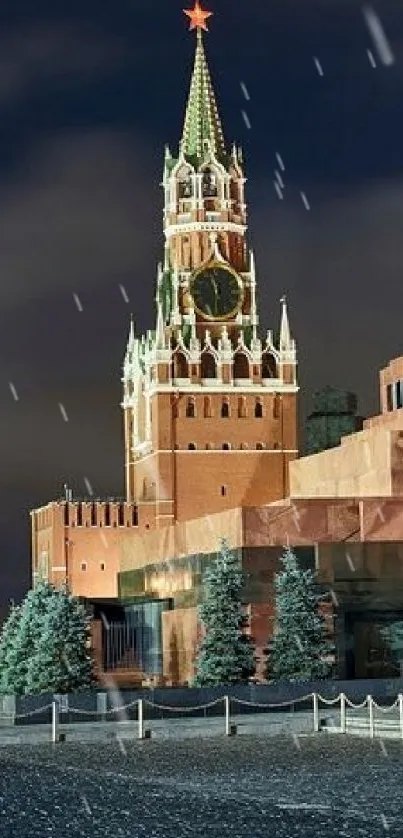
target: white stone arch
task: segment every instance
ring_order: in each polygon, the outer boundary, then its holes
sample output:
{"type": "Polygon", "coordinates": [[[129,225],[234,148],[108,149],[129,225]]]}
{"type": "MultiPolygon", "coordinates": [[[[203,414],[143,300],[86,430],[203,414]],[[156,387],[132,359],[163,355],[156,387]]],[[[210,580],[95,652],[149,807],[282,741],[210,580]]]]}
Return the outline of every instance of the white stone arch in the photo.
{"type": "Polygon", "coordinates": [[[180,341],[171,354],[171,379],[182,379],[190,377],[190,354],[183,343],[180,341]]]}
{"type": "Polygon", "coordinates": [[[250,377],[251,373],[251,367],[252,361],[251,354],[247,348],[243,345],[237,347],[233,354],[233,379],[246,379],[250,377]]]}
{"type": "Polygon", "coordinates": [[[180,198],[181,200],[179,187],[182,178],[185,179],[187,175],[190,178],[192,186],[192,190],[191,195],[188,197],[181,198],[190,200],[196,197],[196,173],[194,167],[189,161],[188,162],[182,153],[181,153],[178,160],[173,167],[170,175],[171,193],[171,202],[174,206],[180,198]]]}
{"type": "Polygon", "coordinates": [[[261,358],[261,372],[262,378],[278,378],[278,370],[279,356],[277,352],[271,347],[266,346],[262,351],[261,358]]]}
{"type": "Polygon", "coordinates": [[[218,375],[218,370],[219,360],[218,353],[212,345],[208,345],[203,348],[200,356],[201,366],[201,379],[217,379],[218,375]]]}
{"type": "Polygon", "coordinates": [[[225,168],[215,159],[214,155],[210,154],[203,162],[199,169],[201,196],[202,200],[206,198],[216,198],[223,201],[225,197],[225,186],[227,175],[225,168]],[[215,186],[215,194],[205,194],[203,186],[205,175],[209,171],[214,178],[215,186]]]}

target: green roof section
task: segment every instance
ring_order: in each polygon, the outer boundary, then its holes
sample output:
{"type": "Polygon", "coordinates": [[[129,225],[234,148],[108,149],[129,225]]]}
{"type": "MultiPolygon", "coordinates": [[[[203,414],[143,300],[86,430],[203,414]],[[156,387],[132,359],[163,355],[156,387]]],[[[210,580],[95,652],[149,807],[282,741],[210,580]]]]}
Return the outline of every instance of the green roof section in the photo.
{"type": "Polygon", "coordinates": [[[186,158],[194,158],[200,161],[204,156],[204,141],[209,140],[213,152],[218,159],[226,159],[226,153],[223,132],[204,48],[201,30],[198,28],[195,59],[185,116],[184,125],[180,147],[186,158]]]}

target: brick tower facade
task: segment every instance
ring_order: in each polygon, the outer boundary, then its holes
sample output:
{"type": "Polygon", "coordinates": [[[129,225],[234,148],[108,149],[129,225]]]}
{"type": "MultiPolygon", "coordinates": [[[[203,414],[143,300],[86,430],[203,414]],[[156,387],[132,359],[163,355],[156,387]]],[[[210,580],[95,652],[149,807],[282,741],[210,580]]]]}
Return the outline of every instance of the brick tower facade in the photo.
{"type": "Polygon", "coordinates": [[[204,50],[202,30],[209,15],[197,6],[188,14],[197,36],[196,52],[181,141],[176,156],[166,147],[162,185],[164,193],[164,256],[157,272],[156,305],[156,329],[138,338],[132,321],[123,370],[123,395],[126,497],[128,502],[155,503],[156,527],[240,506],[257,505],[285,497],[288,492],[288,462],[297,456],[296,379],[296,346],[290,332],[285,297],[281,302],[281,321],[278,341],[270,330],[263,340],[259,332],[257,281],[254,256],[248,245],[244,166],[241,148],[226,145],[204,50]]]}

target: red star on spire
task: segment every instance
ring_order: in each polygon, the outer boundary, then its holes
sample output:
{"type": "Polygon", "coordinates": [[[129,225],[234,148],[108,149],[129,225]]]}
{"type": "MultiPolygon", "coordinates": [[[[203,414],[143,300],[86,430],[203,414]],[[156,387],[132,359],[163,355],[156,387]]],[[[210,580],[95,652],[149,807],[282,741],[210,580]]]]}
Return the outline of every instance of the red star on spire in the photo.
{"type": "Polygon", "coordinates": [[[183,10],[185,14],[189,17],[190,21],[190,25],[189,29],[192,30],[196,28],[201,29],[208,31],[206,20],[214,13],[203,10],[199,4],[199,0],[195,0],[195,5],[193,10],[183,10]]]}

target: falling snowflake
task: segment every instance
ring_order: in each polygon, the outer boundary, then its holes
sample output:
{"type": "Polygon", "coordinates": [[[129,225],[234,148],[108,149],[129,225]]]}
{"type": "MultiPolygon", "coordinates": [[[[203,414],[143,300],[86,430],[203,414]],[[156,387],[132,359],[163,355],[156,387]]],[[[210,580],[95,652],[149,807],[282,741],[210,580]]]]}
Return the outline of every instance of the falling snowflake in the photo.
{"type": "Polygon", "coordinates": [[[126,303],[130,302],[129,301],[129,298],[127,292],[125,288],[121,283],[119,286],[123,298],[126,303]]]}
{"type": "Polygon", "coordinates": [[[100,530],[100,537],[105,547],[108,548],[108,542],[104,532],[102,531],[104,530],[100,530]]]}
{"type": "Polygon", "coordinates": [[[285,188],[283,179],[277,169],[274,173],[275,174],[275,178],[276,178],[278,183],[282,190],[283,189],[285,188]]]}
{"type": "Polygon", "coordinates": [[[241,111],[246,127],[249,129],[251,129],[251,124],[248,117],[247,113],[243,110],[241,111]]]}
{"type": "Polygon", "coordinates": [[[248,91],[244,82],[241,81],[240,83],[241,89],[246,100],[248,101],[250,100],[250,96],[248,91]]]}
{"type": "Polygon", "coordinates": [[[83,311],[83,307],[79,298],[77,294],[75,293],[74,292],[73,297],[74,301],[76,304],[78,311],[81,312],[83,311]]]}
{"type": "Polygon", "coordinates": [[[118,734],[116,738],[118,743],[118,744],[121,751],[124,756],[127,756],[127,752],[123,742],[120,736],[118,734]]]}
{"type": "Polygon", "coordinates": [[[83,795],[81,795],[81,796],[85,810],[86,810],[87,814],[91,815],[92,813],[90,806],[89,806],[87,798],[83,795]]]}
{"type": "Polygon", "coordinates": [[[91,497],[93,494],[93,489],[91,484],[87,477],[84,477],[84,482],[88,493],[91,497]]]}
{"type": "Polygon", "coordinates": [[[364,18],[371,36],[379,58],[385,66],[389,66],[396,62],[382,24],[378,16],[372,8],[368,6],[362,8],[364,18]]]}
{"type": "Polygon", "coordinates": [[[10,390],[15,401],[18,401],[19,399],[16,389],[13,383],[11,382],[9,382],[9,384],[10,390]]]}
{"type": "Polygon", "coordinates": [[[313,57],[313,60],[319,75],[322,76],[324,75],[323,69],[317,57],[313,57]]]}
{"type": "Polygon", "coordinates": [[[297,634],[295,637],[295,641],[298,647],[301,652],[303,651],[303,646],[300,638],[297,634]]]}
{"type": "Polygon", "coordinates": [[[351,571],[354,572],[355,572],[356,569],[352,559],[349,553],[347,551],[346,554],[346,559],[351,571]]]}
{"type": "Polygon", "coordinates": [[[61,403],[59,403],[59,408],[63,418],[65,422],[68,422],[68,418],[66,410],[63,404],[61,403]]]}
{"type": "Polygon", "coordinates": [[[388,757],[388,753],[384,742],[382,739],[379,739],[379,742],[381,750],[384,756],[388,757]]]}
{"type": "Polygon", "coordinates": [[[377,66],[375,59],[371,50],[369,49],[367,49],[367,55],[369,62],[373,68],[376,68],[377,66]]]}
{"type": "Polygon", "coordinates": [[[276,158],[279,166],[282,172],[286,171],[285,170],[285,166],[282,159],[281,154],[280,156],[279,152],[276,152],[276,158]]]}
{"type": "Polygon", "coordinates": [[[336,594],[334,590],[332,589],[331,588],[330,592],[332,600],[335,606],[335,607],[339,607],[339,602],[336,594]]]}
{"type": "Polygon", "coordinates": [[[301,191],[300,193],[301,197],[301,198],[306,209],[307,210],[309,211],[310,209],[310,205],[307,198],[305,193],[301,191]]]}
{"type": "Polygon", "coordinates": [[[100,613],[101,619],[106,630],[108,631],[110,627],[110,624],[105,615],[104,612],[102,612],[100,613]]]}
{"type": "Polygon", "coordinates": [[[273,183],[275,190],[279,199],[279,200],[283,200],[283,196],[284,197],[280,186],[276,179],[275,181],[274,179],[273,183]]]}

